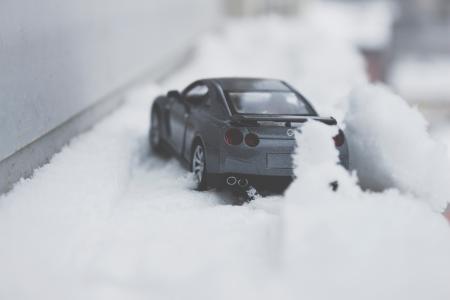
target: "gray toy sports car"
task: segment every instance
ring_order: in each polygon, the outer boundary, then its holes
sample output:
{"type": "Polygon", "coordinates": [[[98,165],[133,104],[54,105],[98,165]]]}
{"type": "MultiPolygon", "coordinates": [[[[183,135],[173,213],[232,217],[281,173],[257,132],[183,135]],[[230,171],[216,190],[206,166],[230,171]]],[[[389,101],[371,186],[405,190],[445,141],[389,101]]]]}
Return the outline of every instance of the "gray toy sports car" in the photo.
{"type": "MultiPolygon", "coordinates": [[[[291,157],[296,145],[295,138],[295,130],[300,130],[303,122],[314,119],[332,126],[336,126],[336,119],[319,117],[310,103],[297,91],[287,83],[279,80],[244,78],[215,78],[195,81],[180,93],[174,90],[156,98],[151,108],[151,125],[149,137],[152,149],[157,152],[172,152],[187,164],[193,173],[198,191],[219,185],[239,187],[244,189],[260,179],[269,179],[293,178],[293,163],[291,157]]],[[[348,150],[343,132],[339,129],[339,134],[333,139],[340,154],[341,165],[348,167],[348,150]]]]}

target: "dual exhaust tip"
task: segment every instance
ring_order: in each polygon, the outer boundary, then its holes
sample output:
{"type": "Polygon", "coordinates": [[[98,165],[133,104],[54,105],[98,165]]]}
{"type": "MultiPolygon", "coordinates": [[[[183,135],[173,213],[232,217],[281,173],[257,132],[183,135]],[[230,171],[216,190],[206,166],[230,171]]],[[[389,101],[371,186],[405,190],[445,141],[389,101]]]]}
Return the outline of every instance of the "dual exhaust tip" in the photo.
{"type": "Polygon", "coordinates": [[[248,180],[245,178],[238,178],[234,176],[230,176],[226,178],[226,182],[228,186],[235,186],[236,184],[241,187],[246,187],[248,184],[248,180]]]}

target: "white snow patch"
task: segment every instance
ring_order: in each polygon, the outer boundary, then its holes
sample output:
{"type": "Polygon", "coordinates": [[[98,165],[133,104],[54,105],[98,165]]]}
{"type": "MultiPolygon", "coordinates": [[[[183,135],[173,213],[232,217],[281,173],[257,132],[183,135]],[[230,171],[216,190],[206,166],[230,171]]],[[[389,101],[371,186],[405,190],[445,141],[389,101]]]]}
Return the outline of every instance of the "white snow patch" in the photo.
{"type": "Polygon", "coordinates": [[[347,137],[349,141],[351,164],[353,168],[357,170],[359,179],[364,187],[376,190],[381,190],[393,187],[400,189],[403,193],[410,193],[428,202],[436,209],[443,212],[450,198],[450,163],[445,146],[432,138],[427,131],[427,123],[417,109],[411,107],[401,98],[382,86],[364,86],[355,89],[350,96],[350,103],[345,120],[347,137]]]}
{"type": "Polygon", "coordinates": [[[0,299],[226,299],[239,297],[261,286],[258,282],[270,269],[274,254],[273,245],[279,216],[273,213],[277,209],[263,209],[253,206],[236,207],[224,204],[224,195],[211,192],[202,193],[191,190],[187,173],[175,159],[163,160],[150,153],[147,146],[149,103],[160,91],[158,87],[148,86],[141,90],[136,90],[124,107],[99,124],[91,131],[75,139],[45,166],[36,171],[32,179],[21,181],[9,194],[0,196],[0,299]]]}
{"type": "Polygon", "coordinates": [[[378,194],[363,191],[355,184],[356,178],[348,174],[337,162],[337,155],[331,137],[336,133],[324,124],[314,122],[305,125],[298,139],[299,149],[295,159],[298,163],[298,179],[287,191],[283,208],[283,265],[285,269],[286,280],[297,298],[316,299],[447,299],[450,295],[449,283],[450,279],[448,268],[450,264],[450,229],[445,219],[435,213],[424,203],[394,190],[378,194]],[[331,180],[338,180],[339,186],[337,192],[333,192],[329,186],[331,180]]]}

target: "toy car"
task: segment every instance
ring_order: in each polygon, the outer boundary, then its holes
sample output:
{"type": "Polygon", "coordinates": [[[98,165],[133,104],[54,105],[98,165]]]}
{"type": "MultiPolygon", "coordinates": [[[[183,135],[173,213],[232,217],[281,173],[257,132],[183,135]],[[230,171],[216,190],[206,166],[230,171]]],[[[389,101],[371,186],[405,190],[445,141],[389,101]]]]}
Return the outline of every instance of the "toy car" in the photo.
{"type": "MultiPolygon", "coordinates": [[[[171,152],[186,162],[193,173],[197,190],[204,190],[209,187],[224,186],[234,186],[244,188],[252,181],[264,178],[293,178],[293,166],[292,155],[296,147],[295,130],[300,130],[303,122],[313,119],[336,127],[336,119],[320,117],[309,102],[297,91],[284,81],[271,79],[239,78],[214,78],[195,81],[181,92],[174,90],[156,98],[151,109],[151,122],[149,138],[151,146],[156,152],[171,152]]],[[[333,139],[339,152],[340,161],[343,166],[348,167],[348,150],[343,132],[339,129],[339,134],[333,139]]]]}

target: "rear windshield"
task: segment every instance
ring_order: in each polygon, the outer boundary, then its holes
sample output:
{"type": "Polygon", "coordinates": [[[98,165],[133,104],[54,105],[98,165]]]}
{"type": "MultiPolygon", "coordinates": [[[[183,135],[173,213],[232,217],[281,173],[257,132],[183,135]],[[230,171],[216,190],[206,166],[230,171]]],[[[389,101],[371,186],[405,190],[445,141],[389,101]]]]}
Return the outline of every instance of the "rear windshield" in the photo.
{"type": "Polygon", "coordinates": [[[274,114],[297,115],[309,115],[314,113],[305,102],[305,101],[296,94],[292,92],[274,91],[258,91],[256,92],[228,92],[227,95],[230,103],[231,103],[237,114],[274,114]]]}

